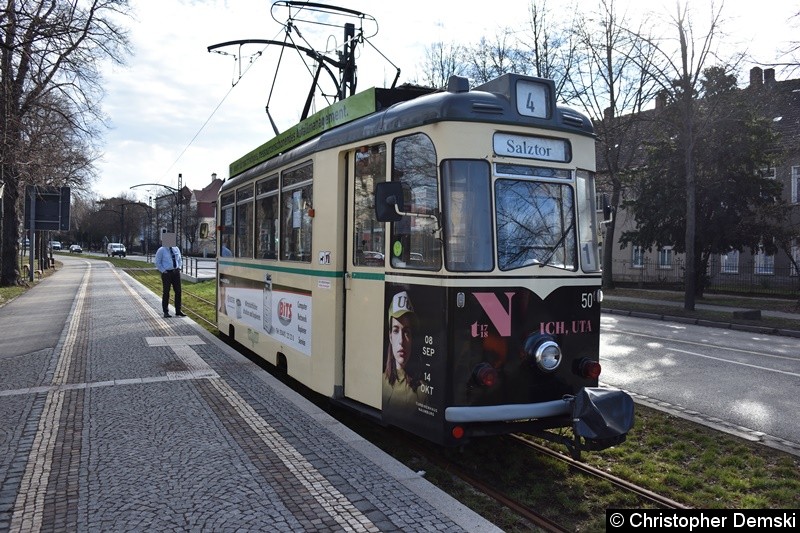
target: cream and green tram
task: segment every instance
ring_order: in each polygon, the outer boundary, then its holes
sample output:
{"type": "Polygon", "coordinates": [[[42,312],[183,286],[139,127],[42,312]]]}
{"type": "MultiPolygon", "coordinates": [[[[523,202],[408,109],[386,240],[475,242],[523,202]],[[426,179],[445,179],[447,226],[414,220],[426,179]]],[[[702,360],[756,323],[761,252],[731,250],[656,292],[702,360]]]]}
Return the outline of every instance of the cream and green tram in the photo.
{"type": "Polygon", "coordinates": [[[598,388],[601,282],[594,180],[595,142],[591,122],[579,113],[556,105],[551,80],[508,74],[471,90],[463,78],[453,77],[445,91],[371,89],[334,104],[235,161],[218,199],[218,330],[316,392],[376,415],[382,423],[397,426],[442,445],[461,444],[476,436],[524,432],[563,442],[574,452],[602,449],[623,441],[633,422],[633,401],[622,391],[598,388]],[[573,428],[568,438],[561,428],[573,428]]]}

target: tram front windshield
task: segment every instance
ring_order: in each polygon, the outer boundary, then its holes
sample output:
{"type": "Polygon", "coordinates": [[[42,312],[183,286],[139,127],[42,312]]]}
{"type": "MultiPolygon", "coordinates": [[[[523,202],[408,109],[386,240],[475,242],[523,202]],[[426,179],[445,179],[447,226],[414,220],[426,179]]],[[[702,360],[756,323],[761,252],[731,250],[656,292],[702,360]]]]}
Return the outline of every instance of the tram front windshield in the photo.
{"type": "MultiPolygon", "coordinates": [[[[483,161],[445,161],[442,172],[445,258],[447,269],[453,271],[490,271],[495,263],[500,270],[508,271],[534,266],[546,266],[574,271],[578,269],[578,225],[576,218],[578,212],[587,220],[580,223],[580,249],[586,252],[584,270],[596,268],[597,244],[591,229],[595,227],[593,182],[577,188],[578,200],[572,171],[519,165],[496,165],[497,178],[492,189],[489,163],[483,161]]],[[[586,178],[582,175],[579,182],[586,183],[586,178]]]]}

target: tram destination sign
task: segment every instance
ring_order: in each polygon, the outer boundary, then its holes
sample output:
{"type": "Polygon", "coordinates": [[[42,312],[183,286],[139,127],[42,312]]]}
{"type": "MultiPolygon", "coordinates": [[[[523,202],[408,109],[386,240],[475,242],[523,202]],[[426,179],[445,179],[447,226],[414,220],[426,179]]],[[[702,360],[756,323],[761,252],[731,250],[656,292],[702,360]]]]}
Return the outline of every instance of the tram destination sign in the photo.
{"type": "Polygon", "coordinates": [[[503,133],[495,133],[493,137],[493,148],[496,155],[501,156],[569,163],[571,159],[570,145],[567,140],[551,138],[503,133]]]}

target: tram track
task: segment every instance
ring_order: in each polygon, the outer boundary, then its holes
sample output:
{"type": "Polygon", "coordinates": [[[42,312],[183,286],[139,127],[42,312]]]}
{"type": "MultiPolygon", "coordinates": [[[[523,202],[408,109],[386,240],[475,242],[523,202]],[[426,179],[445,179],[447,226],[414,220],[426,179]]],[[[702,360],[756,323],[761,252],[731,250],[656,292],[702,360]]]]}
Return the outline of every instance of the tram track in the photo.
{"type": "Polygon", "coordinates": [[[419,454],[424,456],[444,470],[455,476],[475,490],[490,498],[516,515],[541,530],[556,533],[566,533],[574,530],[549,519],[543,514],[529,507],[526,503],[512,497],[502,491],[483,481],[478,477],[469,472],[467,468],[430,450],[416,442],[408,439],[409,446],[419,454]]]}
{"type": "Polygon", "coordinates": [[[631,492],[641,499],[649,501],[665,509],[687,509],[691,508],[658,494],[600,469],[579,461],[532,441],[521,435],[509,435],[505,437],[514,441],[537,452],[556,459],[584,473],[606,481],[619,488],[631,492]]]}
{"type": "MultiPolygon", "coordinates": [[[[415,452],[426,457],[432,462],[470,486],[474,490],[480,492],[523,520],[544,531],[557,532],[576,531],[576,524],[572,523],[567,524],[551,519],[548,515],[533,508],[531,502],[513,496],[504,489],[496,487],[484,479],[491,479],[492,473],[487,469],[476,470],[470,467],[466,467],[427,446],[415,442],[411,445],[415,452]]],[[[591,477],[600,482],[607,482],[623,492],[633,495],[639,503],[638,506],[646,506],[647,502],[661,509],[686,509],[687,507],[675,501],[574,459],[517,435],[511,435],[501,439],[514,445],[521,445],[535,454],[542,454],[568,466],[570,470],[591,477]]],[[[554,473],[552,487],[560,486],[554,473]]],[[[552,506],[546,506],[551,515],[553,510],[552,506]]],[[[582,497],[592,498],[591,494],[582,497]]]]}
{"type": "Polygon", "coordinates": [[[549,463],[539,470],[521,474],[513,482],[501,481],[503,466],[492,458],[473,457],[468,447],[462,451],[431,446],[427,443],[390,428],[381,428],[390,436],[377,438],[389,442],[394,450],[404,450],[415,456],[405,462],[411,469],[432,471],[437,469],[465,484],[473,494],[478,493],[495,502],[496,506],[515,516],[517,521],[528,525],[510,528],[514,531],[532,529],[553,532],[576,531],[586,527],[588,517],[580,515],[588,512],[595,516],[595,525],[607,508],[635,508],[686,509],[691,508],[669,498],[539,444],[519,435],[502,436],[494,440],[496,456],[519,457],[524,454],[531,456],[530,460],[549,463]],[[527,490],[518,491],[524,495],[520,496],[511,493],[523,486],[538,485],[547,485],[550,495],[531,497],[527,490]],[[583,477],[582,485],[588,489],[581,493],[571,490],[567,478],[583,477]],[[550,496],[559,492],[569,495],[564,502],[550,496]],[[568,474],[563,474],[563,468],[551,464],[552,460],[567,467],[568,474]],[[428,467],[419,469],[421,457],[428,467]],[[614,491],[609,504],[605,499],[614,491]]]}

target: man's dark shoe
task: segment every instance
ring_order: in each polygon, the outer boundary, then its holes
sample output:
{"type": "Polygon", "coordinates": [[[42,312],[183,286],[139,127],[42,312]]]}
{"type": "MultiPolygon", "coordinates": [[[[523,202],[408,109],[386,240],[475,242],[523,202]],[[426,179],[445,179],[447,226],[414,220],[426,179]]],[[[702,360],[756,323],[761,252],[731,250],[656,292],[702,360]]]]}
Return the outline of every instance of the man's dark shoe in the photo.
{"type": "Polygon", "coordinates": [[[164,314],[164,318],[170,318],[171,316],[170,314],[166,313],[164,314]]]}
{"type": "Polygon", "coordinates": [[[186,315],[180,311],[175,313],[175,316],[181,317],[185,317],[188,315],[186,315]]]}

